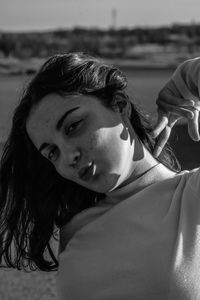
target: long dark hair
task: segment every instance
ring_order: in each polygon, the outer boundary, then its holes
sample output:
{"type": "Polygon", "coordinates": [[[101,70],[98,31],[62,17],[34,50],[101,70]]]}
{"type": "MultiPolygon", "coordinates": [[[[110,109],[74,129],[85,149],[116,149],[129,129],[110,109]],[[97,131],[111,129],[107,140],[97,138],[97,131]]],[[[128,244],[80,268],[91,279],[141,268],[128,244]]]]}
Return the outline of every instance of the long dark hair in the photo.
{"type": "MultiPolygon", "coordinates": [[[[21,100],[14,113],[12,127],[10,134],[3,151],[0,170],[0,258],[4,260],[6,266],[21,269],[25,269],[49,271],[56,270],[58,266],[56,256],[51,245],[52,239],[57,239],[58,229],[71,220],[72,217],[84,209],[94,206],[102,195],[89,190],[63,178],[56,172],[54,168],[37,150],[32,144],[26,132],[26,122],[33,106],[37,105],[46,94],[55,93],[63,95],[77,93],[86,95],[91,94],[95,95],[109,107],[112,106],[113,93],[120,91],[127,98],[125,90],[127,83],[126,77],[118,68],[104,64],[98,59],[82,53],[72,53],[70,54],[56,55],[47,60],[25,90],[21,100]]],[[[155,142],[150,136],[151,126],[145,115],[138,111],[136,104],[132,103],[131,123],[140,139],[152,154],[155,142]]],[[[166,146],[158,160],[173,170],[177,170],[177,162],[170,148],[166,146]]]]}

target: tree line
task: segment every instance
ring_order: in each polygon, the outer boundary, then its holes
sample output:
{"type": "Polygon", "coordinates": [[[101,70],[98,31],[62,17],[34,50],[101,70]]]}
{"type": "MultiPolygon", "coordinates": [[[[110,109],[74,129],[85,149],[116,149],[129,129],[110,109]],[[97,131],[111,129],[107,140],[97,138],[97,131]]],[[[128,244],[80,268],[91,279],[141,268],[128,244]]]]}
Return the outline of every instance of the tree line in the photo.
{"type": "Polygon", "coordinates": [[[7,57],[11,56],[19,58],[41,57],[46,57],[59,52],[60,53],[76,51],[82,51],[87,52],[104,57],[120,57],[122,58],[127,56],[127,50],[136,45],[154,44],[163,46],[172,45],[179,47],[183,45],[189,49],[194,46],[200,46],[200,24],[174,24],[174,25],[157,28],[145,27],[147,28],[131,28],[111,29],[106,30],[95,28],[88,29],[86,28],[60,29],[42,32],[24,32],[20,33],[0,32],[0,51],[3,56],[7,57]]]}

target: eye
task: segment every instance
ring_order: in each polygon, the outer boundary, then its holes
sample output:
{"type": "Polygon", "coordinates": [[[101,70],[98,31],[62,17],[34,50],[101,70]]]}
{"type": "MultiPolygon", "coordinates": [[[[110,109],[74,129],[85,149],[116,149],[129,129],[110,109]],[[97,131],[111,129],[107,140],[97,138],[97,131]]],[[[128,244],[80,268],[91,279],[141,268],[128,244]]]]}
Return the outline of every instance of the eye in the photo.
{"type": "Polygon", "coordinates": [[[74,131],[78,128],[82,121],[83,120],[79,120],[79,121],[72,123],[67,129],[66,127],[65,133],[68,134],[72,133],[74,131]]]}
{"type": "Polygon", "coordinates": [[[55,147],[51,149],[48,154],[48,159],[51,161],[55,161],[57,159],[58,155],[58,149],[55,147]]]}

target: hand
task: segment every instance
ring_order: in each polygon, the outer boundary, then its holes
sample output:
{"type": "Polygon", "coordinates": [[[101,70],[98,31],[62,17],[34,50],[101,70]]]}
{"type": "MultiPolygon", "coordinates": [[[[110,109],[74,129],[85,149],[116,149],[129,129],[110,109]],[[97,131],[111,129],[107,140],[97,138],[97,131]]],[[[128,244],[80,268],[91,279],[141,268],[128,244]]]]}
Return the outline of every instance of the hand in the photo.
{"type": "Polygon", "coordinates": [[[158,140],[155,147],[153,154],[156,157],[158,157],[170,136],[172,128],[179,119],[184,118],[186,119],[188,126],[188,132],[190,136],[194,141],[200,141],[198,121],[199,117],[200,104],[191,99],[191,100],[181,98],[181,96],[179,92],[171,79],[160,92],[158,98],[156,102],[158,106],[158,118],[155,126],[152,132],[152,137],[157,138],[158,136],[158,140]]]}

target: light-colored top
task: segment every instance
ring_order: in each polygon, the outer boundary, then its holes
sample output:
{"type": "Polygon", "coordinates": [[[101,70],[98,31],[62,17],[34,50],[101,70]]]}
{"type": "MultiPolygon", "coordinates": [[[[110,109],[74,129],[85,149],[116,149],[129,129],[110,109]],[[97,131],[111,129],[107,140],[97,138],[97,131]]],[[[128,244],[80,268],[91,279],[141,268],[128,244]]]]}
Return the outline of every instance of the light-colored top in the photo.
{"type": "MultiPolygon", "coordinates": [[[[186,171],[165,180],[158,178],[155,183],[151,181],[145,183],[146,188],[142,187],[142,177],[127,185],[110,193],[98,206],[85,210],[73,218],[66,228],[68,239],[66,247],[59,257],[59,270],[57,276],[57,288],[60,299],[64,300],[134,300],[196,300],[200,298],[200,168],[192,171],[186,171]]],[[[147,178],[151,178],[155,169],[151,169],[147,178]]],[[[177,75],[183,71],[180,67],[177,75]]],[[[176,73],[173,78],[176,85],[176,77],[176,73]]],[[[181,76],[185,84],[185,77],[181,76]]],[[[159,164],[154,168],[160,168],[159,164]]]]}

